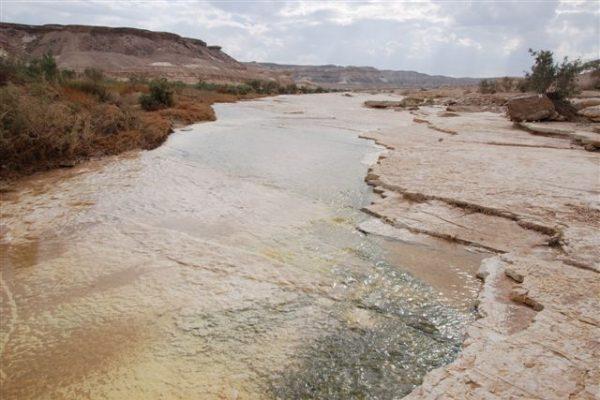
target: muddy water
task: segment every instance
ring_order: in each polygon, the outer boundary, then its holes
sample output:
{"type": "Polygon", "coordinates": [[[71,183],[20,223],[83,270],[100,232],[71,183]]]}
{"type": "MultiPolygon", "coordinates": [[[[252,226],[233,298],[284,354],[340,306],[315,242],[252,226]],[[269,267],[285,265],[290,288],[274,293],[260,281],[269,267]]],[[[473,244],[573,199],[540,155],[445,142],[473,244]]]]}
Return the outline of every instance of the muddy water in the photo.
{"type": "Polygon", "coordinates": [[[464,326],[474,317],[471,308],[478,287],[471,274],[482,257],[460,248],[445,248],[428,241],[418,244],[363,235],[355,227],[369,217],[358,211],[373,196],[363,181],[367,168],[382,150],[357,136],[359,132],[392,126],[371,110],[360,107],[366,96],[345,97],[338,94],[285,97],[217,106],[218,122],[193,126],[174,134],[160,149],[89,163],[71,170],[43,174],[19,184],[15,191],[2,196],[1,336],[1,395],[3,399],[56,398],[122,398],[243,399],[266,398],[400,398],[418,384],[426,371],[450,361],[459,350],[464,326]],[[448,272],[454,279],[439,278],[448,272]]]}

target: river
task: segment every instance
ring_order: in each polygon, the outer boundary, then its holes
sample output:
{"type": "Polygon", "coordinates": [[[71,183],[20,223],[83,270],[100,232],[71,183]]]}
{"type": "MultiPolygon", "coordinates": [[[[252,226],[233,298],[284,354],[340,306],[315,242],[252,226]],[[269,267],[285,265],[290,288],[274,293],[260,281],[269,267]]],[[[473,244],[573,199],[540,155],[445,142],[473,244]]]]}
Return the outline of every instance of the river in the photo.
{"type": "Polygon", "coordinates": [[[333,94],[284,96],[216,106],[218,121],[194,125],[177,131],[158,149],[89,162],[72,169],[47,172],[24,180],[2,198],[1,337],[1,398],[6,399],[58,398],[75,399],[149,399],[360,398],[397,399],[410,392],[427,371],[451,361],[459,351],[465,326],[474,319],[473,304],[479,286],[472,274],[482,256],[453,245],[424,240],[418,244],[365,235],[355,228],[370,217],[359,211],[374,195],[363,179],[383,149],[357,135],[370,130],[402,128],[391,114],[362,107],[362,101],[383,96],[333,94]]]}

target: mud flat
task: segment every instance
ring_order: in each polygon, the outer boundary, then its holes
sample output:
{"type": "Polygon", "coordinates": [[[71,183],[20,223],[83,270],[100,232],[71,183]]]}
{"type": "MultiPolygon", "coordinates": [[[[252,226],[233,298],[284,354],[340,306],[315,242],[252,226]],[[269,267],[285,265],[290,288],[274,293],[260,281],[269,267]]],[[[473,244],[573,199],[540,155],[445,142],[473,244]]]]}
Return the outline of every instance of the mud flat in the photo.
{"type": "MultiPolygon", "coordinates": [[[[600,153],[587,151],[568,136],[538,135],[515,127],[500,113],[459,113],[450,119],[438,107],[424,107],[415,112],[380,110],[381,117],[403,121],[403,127],[373,132],[366,135],[389,149],[369,172],[367,180],[381,196],[364,210],[382,220],[380,224],[366,223],[361,227],[364,231],[392,236],[423,234],[493,252],[482,263],[478,274],[485,282],[479,297],[479,318],[469,326],[462,352],[454,362],[427,374],[422,385],[413,391],[406,399],[501,399],[516,398],[539,399],[600,399],[600,230],[600,153]]],[[[560,129],[585,130],[587,135],[599,135],[592,128],[562,124],[560,129]]]]}

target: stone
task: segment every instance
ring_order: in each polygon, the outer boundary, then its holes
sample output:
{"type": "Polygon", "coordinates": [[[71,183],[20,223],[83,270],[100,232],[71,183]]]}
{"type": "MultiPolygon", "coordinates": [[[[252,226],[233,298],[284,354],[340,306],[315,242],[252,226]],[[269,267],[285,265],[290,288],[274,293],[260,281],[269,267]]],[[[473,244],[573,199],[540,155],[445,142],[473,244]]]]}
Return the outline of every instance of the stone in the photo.
{"type": "Polygon", "coordinates": [[[379,109],[393,108],[398,107],[402,107],[401,102],[397,101],[365,101],[364,104],[365,107],[379,109]]]}
{"type": "Polygon", "coordinates": [[[510,299],[518,303],[520,303],[530,307],[536,311],[542,311],[544,306],[532,298],[529,294],[529,290],[521,287],[517,287],[512,290],[509,295],[510,299]]]}
{"type": "Polygon", "coordinates": [[[600,105],[600,98],[584,98],[582,99],[571,99],[571,103],[577,110],[581,110],[588,107],[591,107],[600,105]]]}
{"type": "Polygon", "coordinates": [[[583,116],[595,122],[600,122],[600,105],[595,105],[597,106],[593,106],[585,108],[584,108],[578,111],[578,114],[583,116]]]}
{"type": "Polygon", "coordinates": [[[522,121],[536,121],[548,119],[554,116],[556,111],[553,102],[545,95],[526,95],[510,99],[507,104],[507,111],[509,118],[513,121],[521,122],[522,121]]]}
{"type": "Polygon", "coordinates": [[[504,270],[506,276],[512,279],[516,282],[521,283],[523,283],[524,279],[524,276],[520,273],[519,273],[512,268],[506,268],[505,271],[504,270]]]}

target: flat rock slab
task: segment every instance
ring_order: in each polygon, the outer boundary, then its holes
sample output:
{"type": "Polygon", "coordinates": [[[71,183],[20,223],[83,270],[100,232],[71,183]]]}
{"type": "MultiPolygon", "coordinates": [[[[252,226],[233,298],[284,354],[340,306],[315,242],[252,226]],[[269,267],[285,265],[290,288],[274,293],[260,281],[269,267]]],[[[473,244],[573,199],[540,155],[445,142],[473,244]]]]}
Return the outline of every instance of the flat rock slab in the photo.
{"type": "MultiPolygon", "coordinates": [[[[600,210],[598,178],[600,154],[583,150],[582,146],[596,146],[599,135],[591,125],[568,123],[522,123],[526,130],[517,129],[503,116],[490,113],[467,113],[448,118],[438,117],[439,110],[423,108],[418,113],[418,119],[458,132],[454,137],[428,129],[427,125],[410,120],[404,128],[368,134],[391,149],[370,171],[367,180],[381,196],[365,209],[389,225],[400,229],[401,235],[371,224],[364,229],[404,240],[407,231],[506,252],[484,260],[479,276],[486,280],[479,297],[481,318],[471,325],[462,352],[452,364],[430,372],[421,386],[410,394],[406,399],[600,399],[600,316],[600,210]]],[[[414,118],[416,114],[401,111],[400,116],[414,118]]]]}
{"type": "Polygon", "coordinates": [[[375,215],[385,215],[386,219],[395,227],[407,229],[412,232],[423,233],[457,242],[481,247],[490,250],[501,252],[509,252],[515,248],[515,243],[525,248],[544,245],[550,238],[546,235],[521,227],[516,221],[488,214],[478,213],[452,206],[440,201],[428,201],[419,203],[403,200],[400,195],[386,197],[365,209],[375,215]]]}

